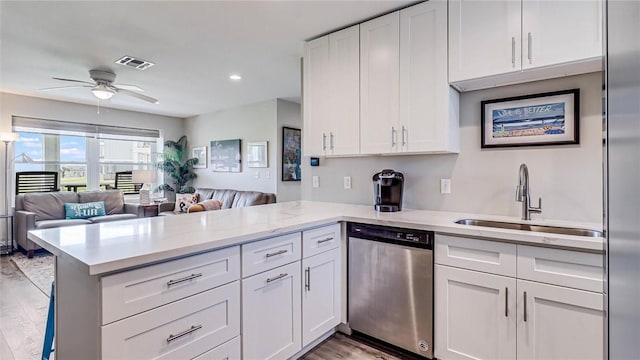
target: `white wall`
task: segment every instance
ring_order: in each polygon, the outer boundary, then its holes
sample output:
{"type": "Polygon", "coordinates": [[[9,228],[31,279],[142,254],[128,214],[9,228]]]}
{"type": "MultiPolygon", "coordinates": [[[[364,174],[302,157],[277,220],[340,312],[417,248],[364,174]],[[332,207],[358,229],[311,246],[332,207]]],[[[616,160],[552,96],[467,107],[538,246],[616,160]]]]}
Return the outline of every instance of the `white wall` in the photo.
{"type": "Polygon", "coordinates": [[[241,172],[233,173],[213,172],[209,166],[204,169],[196,169],[198,176],[194,183],[194,187],[205,187],[222,189],[226,188],[238,190],[252,190],[272,193],[276,193],[277,189],[275,180],[277,176],[277,165],[276,161],[277,147],[276,125],[277,107],[276,99],[201,115],[186,119],[185,130],[190,146],[207,146],[209,154],[209,148],[211,140],[218,140],[241,139],[242,153],[241,172]],[[268,168],[250,168],[246,167],[247,149],[247,142],[254,141],[268,141],[268,168]],[[255,178],[258,173],[260,178],[255,178]]]}
{"type": "Polygon", "coordinates": [[[533,214],[534,218],[596,222],[601,223],[603,218],[602,147],[602,73],[582,75],[471,92],[461,94],[460,103],[461,146],[459,155],[426,155],[321,159],[320,167],[310,167],[308,158],[303,159],[303,181],[302,198],[306,200],[329,201],[362,204],[373,204],[371,176],[385,167],[403,172],[406,178],[404,204],[406,208],[427,209],[513,216],[520,216],[521,203],[515,202],[515,190],[518,179],[518,169],[521,162],[529,166],[532,202],[537,203],[537,197],[543,197],[543,213],[539,215],[533,214]],[[484,100],[568,89],[580,87],[580,145],[570,145],[499,149],[480,149],[480,102],[484,100]],[[452,182],[452,195],[442,195],[439,190],[440,178],[450,178],[452,182]],[[343,190],[343,176],[352,176],[352,190],[343,190]],[[312,175],[320,176],[320,187],[315,189],[311,187],[312,175]]]}
{"type": "Polygon", "coordinates": [[[282,181],[282,127],[288,127],[302,129],[302,121],[301,108],[300,104],[278,99],[277,104],[277,175],[276,179],[277,185],[277,202],[301,200],[301,181],[282,181]]]}
{"type": "MultiPolygon", "coordinates": [[[[85,123],[104,124],[108,125],[152,129],[160,129],[165,139],[177,139],[184,133],[183,119],[137,112],[105,108],[100,108],[100,114],[97,114],[97,107],[93,106],[24,96],[0,92],[0,132],[10,132],[12,128],[12,116],[20,116],[56,120],[85,123]]],[[[7,176],[7,168],[4,163],[4,143],[0,143],[0,183],[2,187],[0,191],[0,209],[4,209],[4,205],[6,189],[4,189],[4,176],[7,176]]],[[[11,147],[8,155],[12,154],[11,147]]]]}

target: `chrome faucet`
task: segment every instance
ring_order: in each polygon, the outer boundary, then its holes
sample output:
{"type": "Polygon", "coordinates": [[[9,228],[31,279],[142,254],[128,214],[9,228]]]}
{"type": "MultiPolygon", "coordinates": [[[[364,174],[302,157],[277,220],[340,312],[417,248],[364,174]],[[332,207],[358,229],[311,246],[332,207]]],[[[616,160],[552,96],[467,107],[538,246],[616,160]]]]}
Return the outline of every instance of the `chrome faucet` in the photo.
{"type": "Polygon", "coordinates": [[[529,179],[528,167],[524,163],[520,165],[519,172],[519,183],[516,189],[516,201],[522,202],[522,220],[531,220],[530,213],[541,213],[542,211],[541,198],[539,198],[538,205],[537,207],[530,206],[529,179]]]}

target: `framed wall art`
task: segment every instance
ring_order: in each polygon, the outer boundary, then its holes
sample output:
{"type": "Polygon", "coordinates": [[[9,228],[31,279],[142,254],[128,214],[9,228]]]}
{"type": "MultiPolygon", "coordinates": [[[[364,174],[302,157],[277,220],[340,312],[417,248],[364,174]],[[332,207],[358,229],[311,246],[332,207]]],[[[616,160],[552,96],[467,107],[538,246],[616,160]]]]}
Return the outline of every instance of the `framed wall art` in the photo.
{"type": "Polygon", "coordinates": [[[569,90],[483,101],[481,103],[481,148],[529,146],[575,144],[579,144],[579,88],[569,90]]]}
{"type": "Polygon", "coordinates": [[[197,168],[207,168],[207,147],[205,146],[201,146],[199,147],[193,147],[192,149],[192,153],[191,157],[193,158],[197,158],[198,159],[198,163],[192,167],[197,168]]]}
{"type": "Polygon", "coordinates": [[[282,181],[301,181],[301,130],[287,127],[283,127],[283,134],[282,139],[283,143],[282,154],[282,181]]]}
{"type": "Polygon", "coordinates": [[[241,172],[241,139],[235,139],[233,140],[225,140],[211,141],[210,148],[210,166],[214,172],[241,172]]]}
{"type": "Polygon", "coordinates": [[[261,141],[259,142],[247,142],[247,167],[252,168],[264,168],[268,167],[268,141],[261,141]]]}

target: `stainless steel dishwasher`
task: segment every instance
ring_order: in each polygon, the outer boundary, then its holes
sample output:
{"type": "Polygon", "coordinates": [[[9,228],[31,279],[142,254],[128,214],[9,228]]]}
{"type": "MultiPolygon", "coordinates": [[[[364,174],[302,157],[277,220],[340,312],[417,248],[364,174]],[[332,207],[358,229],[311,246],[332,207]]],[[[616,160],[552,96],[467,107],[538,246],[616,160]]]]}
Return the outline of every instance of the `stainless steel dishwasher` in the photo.
{"type": "Polygon", "coordinates": [[[354,223],[348,223],[348,318],[349,326],[356,335],[361,334],[427,358],[433,358],[433,232],[354,223]]]}

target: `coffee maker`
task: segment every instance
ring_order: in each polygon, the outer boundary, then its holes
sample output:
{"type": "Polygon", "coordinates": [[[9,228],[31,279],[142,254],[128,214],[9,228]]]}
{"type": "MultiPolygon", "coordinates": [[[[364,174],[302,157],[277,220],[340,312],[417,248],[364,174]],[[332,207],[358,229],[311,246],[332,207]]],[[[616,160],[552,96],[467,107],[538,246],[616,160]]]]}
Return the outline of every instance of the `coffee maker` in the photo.
{"type": "Polygon", "coordinates": [[[385,169],[380,172],[373,175],[374,199],[376,211],[385,212],[393,212],[402,210],[403,193],[404,177],[402,173],[389,169],[385,169]]]}

